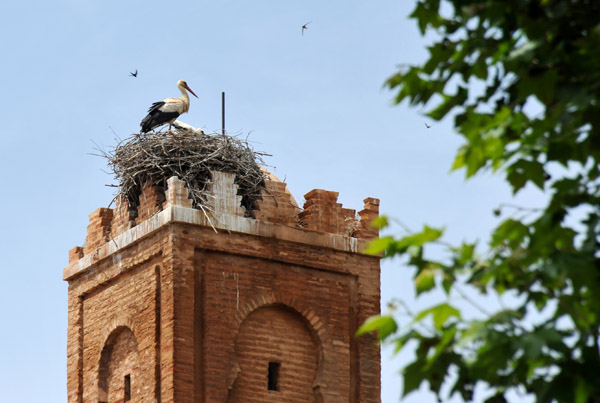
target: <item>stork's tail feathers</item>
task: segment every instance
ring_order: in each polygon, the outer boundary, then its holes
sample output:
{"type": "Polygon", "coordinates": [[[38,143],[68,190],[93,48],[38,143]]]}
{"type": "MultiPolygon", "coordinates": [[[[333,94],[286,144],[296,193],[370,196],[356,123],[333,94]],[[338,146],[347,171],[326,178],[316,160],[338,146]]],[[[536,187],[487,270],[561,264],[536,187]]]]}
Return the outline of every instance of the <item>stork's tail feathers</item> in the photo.
{"type": "Polygon", "coordinates": [[[146,133],[150,131],[155,127],[159,125],[161,123],[156,121],[155,116],[148,114],[141,122],[140,124],[141,128],[141,133],[146,133]]]}

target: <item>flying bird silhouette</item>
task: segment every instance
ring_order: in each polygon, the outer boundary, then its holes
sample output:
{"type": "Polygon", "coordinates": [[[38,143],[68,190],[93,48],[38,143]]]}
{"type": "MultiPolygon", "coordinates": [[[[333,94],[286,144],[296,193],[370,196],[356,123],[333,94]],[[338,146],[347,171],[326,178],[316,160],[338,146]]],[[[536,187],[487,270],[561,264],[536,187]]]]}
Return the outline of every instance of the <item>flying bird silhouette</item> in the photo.
{"type": "Polygon", "coordinates": [[[182,93],[181,97],[168,98],[162,101],[154,102],[148,111],[148,115],[144,118],[140,124],[142,133],[148,132],[154,128],[168,123],[170,131],[173,123],[180,114],[187,113],[190,105],[190,101],[187,92],[188,91],[197,98],[197,96],[189,87],[185,81],[179,80],[176,85],[182,93]]]}
{"type": "Polygon", "coordinates": [[[431,125],[429,125],[425,122],[426,129],[427,128],[431,128],[431,125]]]}
{"type": "Polygon", "coordinates": [[[302,26],[301,31],[303,37],[304,30],[308,29],[308,24],[309,24],[313,21],[310,21],[308,22],[303,25],[302,26]]]}
{"type": "Polygon", "coordinates": [[[137,77],[138,73],[138,71],[136,68],[135,72],[130,72],[130,76],[135,77],[137,77]]]}

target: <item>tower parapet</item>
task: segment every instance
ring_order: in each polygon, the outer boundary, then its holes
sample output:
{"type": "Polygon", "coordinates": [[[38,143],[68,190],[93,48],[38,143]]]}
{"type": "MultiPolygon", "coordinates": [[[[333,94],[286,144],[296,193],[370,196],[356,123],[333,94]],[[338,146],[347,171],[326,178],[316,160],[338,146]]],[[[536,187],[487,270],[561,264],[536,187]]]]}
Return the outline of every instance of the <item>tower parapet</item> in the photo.
{"type": "MultiPolygon", "coordinates": [[[[283,182],[272,176],[265,180],[265,187],[261,192],[261,198],[256,202],[251,214],[254,221],[272,224],[279,224],[288,227],[344,236],[366,241],[374,239],[378,236],[378,229],[370,225],[379,213],[379,200],[375,198],[364,198],[364,208],[356,214],[355,210],[343,208],[341,204],[337,202],[338,192],[314,189],[305,194],[304,208],[300,209],[283,182]]],[[[101,247],[125,232],[172,206],[182,207],[192,209],[192,200],[188,198],[189,191],[184,182],[173,176],[168,181],[167,189],[147,184],[142,187],[138,207],[132,210],[125,197],[117,196],[115,209],[99,208],[90,214],[86,243],[84,247],[75,247],[69,257],[70,263],[90,254],[97,253],[101,247]]],[[[213,223],[213,219],[221,214],[245,217],[245,209],[241,204],[233,174],[218,172],[213,172],[213,179],[207,192],[212,202],[203,209],[193,209],[190,217],[195,215],[194,222],[207,224],[217,229],[234,230],[227,225],[221,226],[218,219],[213,223]]],[[[357,242],[353,252],[364,249],[365,242],[357,242]]],[[[245,227],[256,227],[255,223],[245,227]]]]}

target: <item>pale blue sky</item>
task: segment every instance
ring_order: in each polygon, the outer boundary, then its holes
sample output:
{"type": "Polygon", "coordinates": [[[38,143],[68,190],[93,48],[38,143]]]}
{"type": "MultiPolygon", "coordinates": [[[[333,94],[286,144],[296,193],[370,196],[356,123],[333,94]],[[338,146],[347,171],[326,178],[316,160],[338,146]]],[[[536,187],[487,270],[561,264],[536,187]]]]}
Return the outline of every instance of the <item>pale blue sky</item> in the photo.
{"type": "MultiPolygon", "coordinates": [[[[84,242],[89,212],[110,203],[114,189],[103,186],[113,182],[103,159],[91,155],[96,143],[107,148],[115,144],[115,131],[122,139],[139,130],[139,123],[151,103],[178,94],[176,80],[185,79],[200,99],[192,98],[190,112],[180,120],[209,132],[220,130],[220,91],[227,91],[227,130],[248,137],[255,149],[274,155],[264,159],[270,170],[288,183],[289,189],[301,204],[305,193],[315,188],[338,191],[343,206],[360,210],[364,197],[380,197],[382,211],[417,229],[425,223],[448,227],[447,240],[481,239],[497,221],[490,211],[510,195],[500,178],[480,177],[465,184],[462,173],[448,174],[460,138],[452,133],[450,122],[434,123],[406,105],[392,106],[393,93],[381,86],[399,63],[419,62],[427,56],[415,23],[407,19],[414,1],[235,1],[25,1],[0,2],[0,141],[0,171],[3,175],[0,209],[3,213],[0,249],[2,259],[0,357],[0,402],[66,402],[67,284],[61,280],[69,249],[84,242]],[[301,25],[312,20],[302,37],[301,25]],[[138,69],[137,79],[128,75],[138,69]]],[[[394,261],[382,265],[382,302],[395,295],[412,301],[411,272],[394,261]]],[[[383,353],[383,403],[398,402],[401,382],[395,371],[405,362],[407,355],[393,359],[387,349],[383,353]]],[[[431,394],[413,394],[406,402],[434,401],[431,394]]]]}

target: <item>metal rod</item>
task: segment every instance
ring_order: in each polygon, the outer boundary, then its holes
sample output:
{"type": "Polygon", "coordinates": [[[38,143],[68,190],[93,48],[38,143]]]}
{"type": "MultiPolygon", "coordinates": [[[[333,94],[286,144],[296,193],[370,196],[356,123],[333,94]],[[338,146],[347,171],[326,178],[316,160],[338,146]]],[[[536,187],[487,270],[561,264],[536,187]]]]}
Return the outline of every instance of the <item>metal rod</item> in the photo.
{"type": "Polygon", "coordinates": [[[223,90],[222,95],[222,134],[225,135],[225,93],[223,90]]]}

